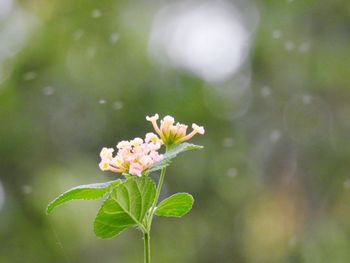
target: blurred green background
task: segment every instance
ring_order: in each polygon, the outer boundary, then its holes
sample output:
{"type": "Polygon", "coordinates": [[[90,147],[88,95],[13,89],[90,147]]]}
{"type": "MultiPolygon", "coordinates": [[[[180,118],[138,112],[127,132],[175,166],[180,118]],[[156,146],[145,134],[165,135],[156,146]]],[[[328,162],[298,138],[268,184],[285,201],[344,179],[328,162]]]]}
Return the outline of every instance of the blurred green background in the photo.
{"type": "Polygon", "coordinates": [[[0,263],[143,262],[143,251],[140,231],[127,231],[108,241],[94,237],[92,223],[101,201],[73,202],[59,208],[50,216],[45,215],[45,207],[49,201],[65,190],[76,185],[111,180],[119,176],[98,170],[99,152],[103,146],[113,147],[121,139],[130,139],[152,130],[144,116],[151,114],[171,115],[183,123],[204,125],[207,134],[195,138],[193,142],[204,145],[205,151],[185,153],[172,164],[166,179],[166,186],[162,196],[181,191],[191,192],[196,200],[193,211],[182,219],[156,219],[153,230],[152,243],[153,262],[250,263],[270,262],[307,263],[350,262],[350,5],[348,0],[186,1],[0,0],[0,263]]]}

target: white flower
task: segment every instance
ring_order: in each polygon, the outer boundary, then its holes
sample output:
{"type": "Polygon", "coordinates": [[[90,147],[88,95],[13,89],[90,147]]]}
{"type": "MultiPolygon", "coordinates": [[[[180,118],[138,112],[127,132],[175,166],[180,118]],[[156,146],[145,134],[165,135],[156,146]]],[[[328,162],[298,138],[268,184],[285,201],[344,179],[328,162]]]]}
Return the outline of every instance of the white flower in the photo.
{"type": "Polygon", "coordinates": [[[200,134],[202,135],[206,132],[205,131],[203,126],[198,126],[198,125],[194,123],[193,122],[192,127],[194,130],[195,131],[200,134]]]}
{"type": "Polygon", "coordinates": [[[158,114],[154,114],[156,115],[149,117],[150,116],[146,116],[146,120],[148,121],[152,121],[150,122],[155,121],[159,119],[159,115],[158,114]]]}

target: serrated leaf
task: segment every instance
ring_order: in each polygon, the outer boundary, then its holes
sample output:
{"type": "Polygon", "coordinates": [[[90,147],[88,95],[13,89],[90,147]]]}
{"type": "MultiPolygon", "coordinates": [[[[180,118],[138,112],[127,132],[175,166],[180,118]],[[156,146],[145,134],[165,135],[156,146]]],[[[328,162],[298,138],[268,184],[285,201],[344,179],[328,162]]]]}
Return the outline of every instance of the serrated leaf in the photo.
{"type": "Polygon", "coordinates": [[[174,158],[179,154],[186,151],[197,149],[201,149],[204,147],[202,146],[196,145],[188,143],[185,142],[178,145],[173,148],[166,153],[165,152],[163,160],[158,162],[153,165],[146,171],[147,173],[156,171],[161,169],[169,165],[170,165],[171,162],[173,158],[174,158]]]}
{"type": "Polygon", "coordinates": [[[48,214],[52,212],[54,208],[55,208],[60,205],[72,200],[92,200],[97,199],[102,197],[112,188],[118,185],[122,182],[119,178],[118,180],[102,183],[91,184],[85,185],[81,185],[73,188],[65,192],[59,196],[51,202],[49,204],[47,207],[47,212],[48,214]]]}
{"type": "Polygon", "coordinates": [[[129,178],[113,190],[101,207],[96,217],[94,224],[94,230],[96,235],[101,238],[110,238],[118,234],[129,227],[133,227],[139,225],[140,227],[147,212],[151,207],[155,197],[156,189],[154,182],[150,177],[143,175],[145,176],[129,178]]]}
{"type": "Polygon", "coordinates": [[[155,212],[155,214],[159,216],[174,217],[181,217],[189,212],[192,208],[194,202],[194,198],[190,194],[186,193],[177,193],[167,198],[160,203],[157,208],[155,212]]]}

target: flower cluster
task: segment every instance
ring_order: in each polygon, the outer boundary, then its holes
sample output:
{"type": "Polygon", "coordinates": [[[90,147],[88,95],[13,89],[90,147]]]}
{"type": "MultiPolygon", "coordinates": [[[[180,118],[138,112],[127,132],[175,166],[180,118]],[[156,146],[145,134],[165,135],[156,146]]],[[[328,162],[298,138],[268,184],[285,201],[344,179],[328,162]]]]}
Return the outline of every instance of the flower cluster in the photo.
{"type": "Polygon", "coordinates": [[[141,176],[142,172],[156,162],[160,161],[164,157],[157,152],[161,148],[162,142],[155,133],[147,133],[144,141],[142,138],[136,138],[130,141],[122,141],[118,143],[117,147],[118,151],[116,155],[117,156],[113,156],[114,149],[104,147],[100,153],[101,161],[99,165],[100,169],[104,171],[110,171],[118,173],[127,173],[133,175],[141,176]]]}
{"type": "Polygon", "coordinates": [[[166,146],[172,146],[181,143],[190,139],[198,133],[203,135],[205,132],[204,128],[194,123],[192,125],[193,131],[187,135],[187,130],[188,126],[177,122],[175,126],[175,119],[169,115],[164,117],[160,122],[160,127],[158,127],[157,121],[160,115],[156,114],[150,117],[147,115],[146,120],[151,122],[155,131],[161,138],[163,142],[166,146]]]}
{"type": "Polygon", "coordinates": [[[116,156],[113,156],[114,149],[104,147],[100,152],[101,161],[99,164],[100,169],[104,171],[110,171],[118,173],[125,173],[133,175],[141,176],[142,172],[157,162],[163,159],[163,155],[158,153],[158,151],[163,144],[170,147],[188,140],[192,138],[196,134],[204,134],[204,128],[196,124],[192,124],[193,131],[187,135],[187,125],[176,123],[173,117],[169,116],[165,116],[160,122],[160,127],[158,127],[157,121],[160,115],[156,114],[151,117],[147,116],[146,119],[151,122],[156,132],[160,137],[153,133],[147,133],[144,140],[140,138],[136,138],[130,141],[122,141],[118,143],[117,148],[118,150],[116,156]]]}

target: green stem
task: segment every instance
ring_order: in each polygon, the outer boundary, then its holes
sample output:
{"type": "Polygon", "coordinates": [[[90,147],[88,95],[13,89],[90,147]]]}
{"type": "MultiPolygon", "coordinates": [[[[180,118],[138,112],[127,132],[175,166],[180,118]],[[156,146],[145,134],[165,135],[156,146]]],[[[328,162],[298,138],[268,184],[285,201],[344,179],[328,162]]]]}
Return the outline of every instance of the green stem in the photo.
{"type": "MultiPolygon", "coordinates": [[[[155,198],[150,211],[149,210],[149,214],[148,218],[147,216],[143,225],[144,241],[144,263],[150,263],[150,234],[151,226],[154,214],[155,211],[154,211],[159,199],[160,194],[163,184],[166,171],[166,167],[162,168],[160,178],[157,187],[155,198]]],[[[166,150],[167,152],[168,150],[168,146],[166,150]]]]}
{"type": "Polygon", "coordinates": [[[148,233],[150,230],[154,213],[155,208],[158,202],[160,194],[164,180],[165,175],[166,171],[166,167],[162,168],[160,177],[157,188],[156,193],[156,195],[151,209],[150,212],[148,220],[148,233]]]}
{"type": "Polygon", "coordinates": [[[144,263],[150,263],[150,236],[148,232],[145,232],[144,235],[144,263]]]}

